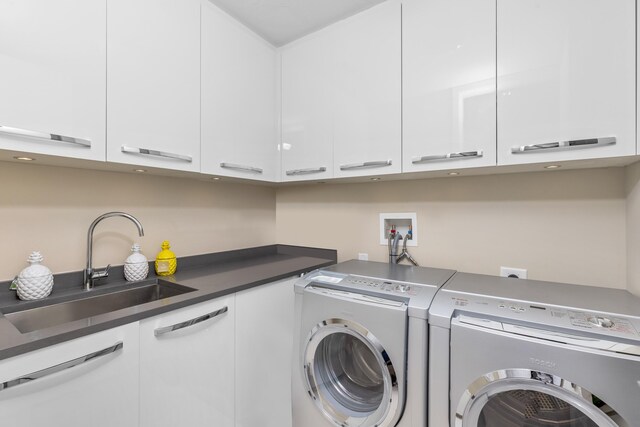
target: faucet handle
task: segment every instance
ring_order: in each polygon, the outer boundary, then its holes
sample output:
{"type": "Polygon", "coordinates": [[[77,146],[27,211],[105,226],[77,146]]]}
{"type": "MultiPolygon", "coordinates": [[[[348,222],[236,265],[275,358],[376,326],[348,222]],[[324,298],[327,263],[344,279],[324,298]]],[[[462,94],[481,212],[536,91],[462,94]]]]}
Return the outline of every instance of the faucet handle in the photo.
{"type": "Polygon", "coordinates": [[[98,279],[108,277],[108,272],[111,266],[111,264],[108,264],[106,268],[103,270],[94,270],[94,272],[92,274],[92,278],[94,279],[98,279]]]}

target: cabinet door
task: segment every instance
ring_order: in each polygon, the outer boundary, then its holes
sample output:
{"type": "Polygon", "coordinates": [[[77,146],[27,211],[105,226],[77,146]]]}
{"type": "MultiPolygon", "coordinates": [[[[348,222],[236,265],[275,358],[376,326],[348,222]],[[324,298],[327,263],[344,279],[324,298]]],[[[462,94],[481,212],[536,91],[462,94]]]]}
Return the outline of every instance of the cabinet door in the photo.
{"type": "Polygon", "coordinates": [[[140,427],[182,426],[197,427],[203,426],[234,427],[234,296],[231,295],[142,321],[140,327],[140,427]]]}
{"type": "Polygon", "coordinates": [[[635,154],[635,2],[631,0],[498,0],[498,51],[498,164],[532,163],[629,155],[635,154]]]}
{"type": "Polygon", "coordinates": [[[200,0],[109,0],[108,9],[107,55],[108,59],[107,110],[108,136],[107,161],[152,167],[190,171],[200,171],[200,0]]]}
{"type": "Polygon", "coordinates": [[[294,290],[293,286],[296,279],[292,278],[261,286],[237,293],[236,302],[236,427],[292,427],[291,405],[291,374],[293,346],[294,290]]]}
{"type": "Polygon", "coordinates": [[[0,0],[0,149],[22,152],[105,161],[106,60],[106,0],[63,0],[54,2],[43,0],[0,0]]]}
{"type": "Polygon", "coordinates": [[[282,127],[281,150],[281,181],[297,181],[333,178],[333,132],[329,74],[331,67],[329,59],[333,51],[333,42],[329,29],[311,35],[282,49],[281,57],[282,83],[282,127]]]}
{"type": "Polygon", "coordinates": [[[332,110],[334,127],[334,177],[345,177],[399,173],[401,169],[401,96],[401,4],[396,1],[388,1],[335,25],[332,29],[334,44],[331,65],[332,110]]]}
{"type": "Polygon", "coordinates": [[[206,0],[202,4],[202,173],[270,181],[276,178],[277,137],[276,100],[276,52],[274,48],[206,0]]]}
{"type": "Polygon", "coordinates": [[[138,427],[138,363],[139,357],[138,324],[136,323],[91,335],[5,360],[0,361],[0,382],[6,386],[0,390],[0,412],[4,425],[15,427],[54,426],[77,427],[138,427]],[[32,379],[21,384],[12,383],[13,379],[32,379]]]}
{"type": "Polygon", "coordinates": [[[403,172],[489,166],[496,164],[496,72],[495,68],[496,54],[495,0],[404,0],[403,5],[403,127],[403,172]]]}

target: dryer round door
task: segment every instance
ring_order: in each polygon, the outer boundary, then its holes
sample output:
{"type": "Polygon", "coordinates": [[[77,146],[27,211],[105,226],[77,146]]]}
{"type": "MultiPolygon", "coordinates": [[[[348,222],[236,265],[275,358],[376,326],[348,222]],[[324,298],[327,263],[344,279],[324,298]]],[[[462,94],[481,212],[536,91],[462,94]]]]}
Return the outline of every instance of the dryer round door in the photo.
{"type": "Polygon", "coordinates": [[[375,337],[361,325],[350,321],[339,319],[330,319],[322,322],[314,327],[310,334],[304,354],[304,373],[309,394],[325,417],[337,426],[344,427],[389,427],[396,421],[399,409],[399,397],[397,380],[394,367],[386,351],[375,337]]]}
{"type": "Polygon", "coordinates": [[[510,369],[490,373],[476,380],[464,393],[457,407],[455,423],[455,427],[631,427],[608,405],[587,390],[557,376],[527,369],[510,369]]]}

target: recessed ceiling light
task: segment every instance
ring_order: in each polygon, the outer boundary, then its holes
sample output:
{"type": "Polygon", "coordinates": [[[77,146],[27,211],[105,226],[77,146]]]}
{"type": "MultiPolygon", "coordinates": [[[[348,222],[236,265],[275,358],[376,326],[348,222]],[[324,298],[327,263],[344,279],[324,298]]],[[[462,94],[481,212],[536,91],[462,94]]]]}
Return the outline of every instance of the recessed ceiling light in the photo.
{"type": "Polygon", "coordinates": [[[457,176],[461,174],[458,172],[449,172],[448,175],[451,176],[457,176]]]}
{"type": "Polygon", "coordinates": [[[134,169],[134,172],[143,173],[147,172],[147,170],[143,169],[134,169]]]}
{"type": "Polygon", "coordinates": [[[561,167],[561,165],[549,165],[544,167],[546,168],[544,169],[557,169],[561,167]]]}
{"type": "Polygon", "coordinates": [[[222,179],[219,177],[211,177],[213,178],[211,179],[216,181],[222,179]]]}
{"type": "Polygon", "coordinates": [[[373,177],[375,178],[371,178],[371,181],[379,181],[382,179],[378,177],[373,177]]]}
{"type": "Polygon", "coordinates": [[[20,156],[14,156],[13,158],[17,160],[24,161],[34,161],[35,159],[35,158],[20,156]]]}

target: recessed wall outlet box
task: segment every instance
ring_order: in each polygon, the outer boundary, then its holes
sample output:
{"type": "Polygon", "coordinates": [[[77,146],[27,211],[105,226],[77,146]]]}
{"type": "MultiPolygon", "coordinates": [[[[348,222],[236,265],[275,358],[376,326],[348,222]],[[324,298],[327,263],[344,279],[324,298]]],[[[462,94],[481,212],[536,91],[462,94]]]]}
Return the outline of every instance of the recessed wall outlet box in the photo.
{"type": "Polygon", "coordinates": [[[380,245],[388,245],[388,237],[391,229],[394,225],[396,230],[404,238],[411,227],[412,231],[412,239],[407,241],[407,246],[418,246],[418,230],[417,217],[416,213],[380,213],[380,245]]]}
{"type": "Polygon", "coordinates": [[[525,269],[506,267],[501,267],[500,270],[500,276],[502,277],[506,277],[522,279],[526,279],[527,277],[527,270],[525,269]]]}
{"type": "Polygon", "coordinates": [[[368,261],[368,253],[358,253],[358,260],[368,261]]]}

